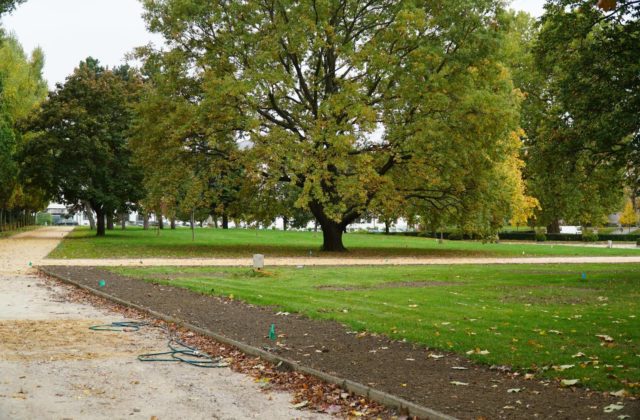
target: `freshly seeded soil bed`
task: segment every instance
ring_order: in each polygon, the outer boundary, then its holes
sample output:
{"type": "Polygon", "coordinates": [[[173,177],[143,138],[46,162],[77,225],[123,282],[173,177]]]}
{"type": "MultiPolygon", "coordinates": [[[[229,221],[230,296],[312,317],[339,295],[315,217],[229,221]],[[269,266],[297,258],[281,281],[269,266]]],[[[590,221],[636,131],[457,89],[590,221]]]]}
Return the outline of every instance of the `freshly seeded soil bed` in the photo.
{"type": "Polygon", "coordinates": [[[573,387],[562,388],[556,381],[528,379],[504,366],[489,367],[478,365],[460,356],[367,334],[356,334],[337,322],[314,320],[294,314],[278,314],[277,309],[257,307],[233,300],[198,294],[185,289],[136,280],[97,268],[64,266],[66,267],[47,267],[48,271],[98,289],[98,279],[104,279],[106,284],[101,290],[119,298],[189,322],[240,341],[275,352],[282,356],[331,374],[365,384],[416,403],[462,419],[491,418],[518,418],[615,419],[622,415],[640,419],[640,402],[629,397],[624,399],[573,387]],[[604,407],[620,402],[625,408],[605,414],[604,407]],[[270,324],[275,324],[278,339],[274,342],[268,338],[270,324]]]}

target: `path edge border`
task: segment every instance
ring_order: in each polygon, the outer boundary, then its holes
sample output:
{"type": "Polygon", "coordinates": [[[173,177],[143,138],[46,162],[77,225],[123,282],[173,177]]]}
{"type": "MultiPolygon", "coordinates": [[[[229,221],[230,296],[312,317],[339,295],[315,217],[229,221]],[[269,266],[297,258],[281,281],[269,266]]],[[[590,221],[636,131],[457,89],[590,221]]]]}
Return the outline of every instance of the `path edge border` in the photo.
{"type": "Polygon", "coordinates": [[[261,349],[189,323],[189,322],[169,316],[146,307],[124,300],[88,286],[84,285],[64,276],[50,271],[42,266],[36,268],[42,273],[106,299],[123,306],[135,309],[162,320],[182,326],[197,333],[207,336],[224,344],[235,347],[244,353],[261,358],[275,364],[281,363],[292,370],[308,374],[328,383],[335,384],[348,391],[358,394],[381,404],[422,419],[445,420],[456,420],[456,418],[426,407],[421,406],[404,399],[357,382],[335,376],[300,364],[292,360],[273,354],[261,349]]]}

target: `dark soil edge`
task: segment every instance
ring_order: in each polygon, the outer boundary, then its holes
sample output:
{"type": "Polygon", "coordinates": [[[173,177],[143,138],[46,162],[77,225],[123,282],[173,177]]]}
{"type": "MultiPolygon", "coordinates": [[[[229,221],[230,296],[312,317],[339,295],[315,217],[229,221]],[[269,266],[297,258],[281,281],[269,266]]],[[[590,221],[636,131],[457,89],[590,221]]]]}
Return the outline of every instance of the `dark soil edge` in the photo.
{"type": "Polygon", "coordinates": [[[455,420],[455,418],[426,407],[421,406],[387,393],[354,381],[328,374],[312,368],[301,365],[292,360],[268,352],[248,344],[237,341],[203,328],[196,326],[184,321],[124,300],[77,282],[58,273],[53,272],[44,267],[37,267],[42,273],[82,289],[126,307],[130,307],[159,319],[182,326],[197,333],[210,337],[222,343],[233,346],[247,354],[256,356],[275,364],[281,363],[293,370],[308,374],[329,383],[335,384],[346,390],[363,396],[369,399],[419,418],[442,420],[455,420]]]}

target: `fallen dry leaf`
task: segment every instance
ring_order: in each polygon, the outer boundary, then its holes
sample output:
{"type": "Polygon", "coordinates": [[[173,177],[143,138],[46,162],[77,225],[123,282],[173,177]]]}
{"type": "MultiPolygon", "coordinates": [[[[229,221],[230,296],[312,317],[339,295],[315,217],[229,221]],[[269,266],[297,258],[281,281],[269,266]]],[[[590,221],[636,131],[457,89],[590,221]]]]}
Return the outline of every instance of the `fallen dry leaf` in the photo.
{"type": "Polygon", "coordinates": [[[607,406],[603,409],[605,413],[610,413],[616,411],[618,411],[624,408],[624,406],[623,404],[615,403],[607,406]]]}
{"type": "Polygon", "coordinates": [[[579,381],[579,379],[564,379],[561,381],[561,385],[564,386],[571,386],[576,385],[579,381]]]}
{"type": "Polygon", "coordinates": [[[556,371],[563,371],[574,367],[576,365],[572,364],[566,364],[568,365],[552,366],[552,368],[556,371]]]}
{"type": "Polygon", "coordinates": [[[522,389],[520,388],[512,388],[507,390],[508,393],[517,393],[521,392],[522,389]]]}
{"type": "Polygon", "coordinates": [[[456,381],[451,381],[450,384],[457,386],[468,386],[469,384],[464,382],[456,381]]]}
{"type": "Polygon", "coordinates": [[[595,336],[606,342],[613,342],[614,340],[611,336],[602,334],[599,334],[595,336]]]}
{"type": "Polygon", "coordinates": [[[297,404],[295,404],[291,407],[298,409],[301,409],[305,407],[309,404],[309,401],[307,400],[305,400],[297,404]]]}
{"type": "Polygon", "coordinates": [[[465,353],[469,355],[472,354],[486,355],[490,353],[488,350],[480,350],[479,348],[475,348],[477,349],[470,350],[465,353]]]}
{"type": "Polygon", "coordinates": [[[614,392],[610,392],[609,394],[616,397],[625,397],[629,395],[629,394],[625,389],[621,389],[621,390],[614,392]]]}

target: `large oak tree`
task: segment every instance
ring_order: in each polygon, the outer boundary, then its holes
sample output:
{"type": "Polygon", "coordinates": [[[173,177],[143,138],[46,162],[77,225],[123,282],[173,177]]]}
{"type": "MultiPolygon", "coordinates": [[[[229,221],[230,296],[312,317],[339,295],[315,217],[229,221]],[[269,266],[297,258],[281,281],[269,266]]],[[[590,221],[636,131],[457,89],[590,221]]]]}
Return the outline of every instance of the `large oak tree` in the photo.
{"type": "Polygon", "coordinates": [[[512,176],[520,177],[516,156],[520,140],[511,134],[516,130],[518,95],[511,84],[510,75],[496,57],[504,35],[498,15],[501,2],[489,0],[442,1],[354,0],[252,0],[244,1],[144,0],[149,29],[164,34],[170,49],[183,55],[193,75],[202,81],[212,131],[233,133],[237,141],[251,145],[246,152],[247,164],[257,183],[269,189],[287,181],[301,190],[296,205],[309,209],[322,227],[325,251],[343,251],[342,234],[346,227],[374,205],[391,200],[406,200],[424,211],[454,210],[467,227],[496,228],[509,216],[510,201],[517,187],[512,176]]]}

